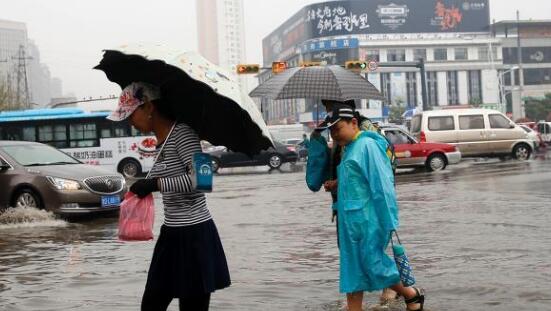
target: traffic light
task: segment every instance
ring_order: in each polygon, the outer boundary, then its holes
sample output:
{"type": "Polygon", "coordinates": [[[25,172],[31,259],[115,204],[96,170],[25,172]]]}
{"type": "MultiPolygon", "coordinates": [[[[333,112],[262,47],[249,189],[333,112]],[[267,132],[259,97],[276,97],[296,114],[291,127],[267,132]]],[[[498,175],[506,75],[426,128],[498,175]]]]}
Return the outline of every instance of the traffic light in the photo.
{"type": "Polygon", "coordinates": [[[241,65],[237,65],[236,70],[237,74],[254,74],[259,73],[260,69],[260,65],[256,64],[239,64],[241,65]]]}
{"type": "Polygon", "coordinates": [[[320,66],[322,65],[322,62],[304,62],[299,66],[303,67],[307,67],[320,66]]]}
{"type": "Polygon", "coordinates": [[[277,74],[279,74],[283,72],[287,69],[287,63],[285,62],[273,62],[272,65],[272,73],[277,74]]]}
{"type": "Polygon", "coordinates": [[[345,68],[349,70],[361,71],[366,70],[368,66],[367,62],[363,61],[347,61],[345,64],[345,68]]]}

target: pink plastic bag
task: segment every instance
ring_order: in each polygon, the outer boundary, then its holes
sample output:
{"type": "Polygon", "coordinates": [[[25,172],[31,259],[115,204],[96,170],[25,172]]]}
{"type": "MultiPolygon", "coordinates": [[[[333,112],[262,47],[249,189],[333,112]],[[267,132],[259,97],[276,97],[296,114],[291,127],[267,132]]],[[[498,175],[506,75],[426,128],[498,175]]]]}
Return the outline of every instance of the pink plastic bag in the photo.
{"type": "Polygon", "coordinates": [[[154,201],[152,193],[142,199],[141,200],[138,196],[131,192],[127,192],[123,201],[120,206],[119,223],[119,229],[118,236],[121,241],[147,241],[153,239],[154,209],[154,201]]]}

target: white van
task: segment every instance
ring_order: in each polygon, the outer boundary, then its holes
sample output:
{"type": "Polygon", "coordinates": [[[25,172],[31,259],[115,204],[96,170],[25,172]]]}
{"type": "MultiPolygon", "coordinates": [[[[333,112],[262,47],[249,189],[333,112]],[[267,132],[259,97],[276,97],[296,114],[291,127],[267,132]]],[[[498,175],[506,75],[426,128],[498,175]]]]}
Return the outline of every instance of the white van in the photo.
{"type": "Polygon", "coordinates": [[[411,133],[422,142],[440,142],[453,144],[459,148],[463,157],[502,156],[512,155],[516,159],[525,160],[529,158],[533,151],[532,144],[528,138],[526,132],[518,125],[513,122],[499,111],[487,109],[443,109],[445,110],[425,111],[413,116],[411,124],[411,133]]]}

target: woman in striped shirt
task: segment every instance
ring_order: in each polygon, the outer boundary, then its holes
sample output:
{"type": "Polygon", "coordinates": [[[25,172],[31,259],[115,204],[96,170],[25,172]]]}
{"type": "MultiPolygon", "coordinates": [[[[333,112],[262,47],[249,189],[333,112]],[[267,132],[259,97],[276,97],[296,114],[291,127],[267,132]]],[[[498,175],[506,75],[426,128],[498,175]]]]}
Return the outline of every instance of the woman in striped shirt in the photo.
{"type": "Polygon", "coordinates": [[[142,310],[165,310],[174,298],[179,298],[180,310],[209,310],[210,294],[216,290],[228,287],[231,283],[224,251],[215,225],[207,208],[204,194],[195,190],[195,178],[191,172],[192,154],[202,151],[199,138],[192,128],[175,120],[162,108],[159,88],[145,83],[133,83],[124,89],[120,97],[118,108],[107,118],[114,121],[120,121],[128,119],[131,124],[141,132],[154,132],[158,142],[157,149],[159,153],[148,179],[137,180],[129,189],[141,198],[153,192],[160,191],[163,199],[165,218],[154,252],[142,301],[142,310]]]}

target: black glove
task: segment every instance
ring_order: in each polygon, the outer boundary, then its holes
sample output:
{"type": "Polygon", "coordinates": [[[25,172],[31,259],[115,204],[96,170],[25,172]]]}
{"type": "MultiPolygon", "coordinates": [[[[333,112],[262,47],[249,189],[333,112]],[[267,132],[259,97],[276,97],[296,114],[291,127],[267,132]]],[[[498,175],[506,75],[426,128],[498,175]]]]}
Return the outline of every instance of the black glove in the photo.
{"type": "Polygon", "coordinates": [[[140,198],[144,198],[145,197],[149,194],[151,193],[159,190],[158,185],[158,179],[156,178],[151,178],[149,179],[141,179],[137,181],[130,187],[130,191],[135,194],[140,198]]]}

